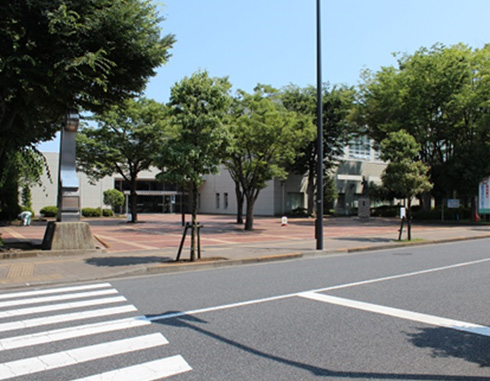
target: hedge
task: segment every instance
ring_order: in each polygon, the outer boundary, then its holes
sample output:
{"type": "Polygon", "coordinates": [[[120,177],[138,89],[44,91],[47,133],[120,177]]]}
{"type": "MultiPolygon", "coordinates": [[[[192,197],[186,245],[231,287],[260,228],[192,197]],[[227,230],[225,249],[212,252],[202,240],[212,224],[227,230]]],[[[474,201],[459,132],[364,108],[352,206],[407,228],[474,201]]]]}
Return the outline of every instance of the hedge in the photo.
{"type": "Polygon", "coordinates": [[[58,209],[57,206],[45,206],[40,210],[40,214],[44,216],[45,217],[56,217],[58,213],[58,209]]]}

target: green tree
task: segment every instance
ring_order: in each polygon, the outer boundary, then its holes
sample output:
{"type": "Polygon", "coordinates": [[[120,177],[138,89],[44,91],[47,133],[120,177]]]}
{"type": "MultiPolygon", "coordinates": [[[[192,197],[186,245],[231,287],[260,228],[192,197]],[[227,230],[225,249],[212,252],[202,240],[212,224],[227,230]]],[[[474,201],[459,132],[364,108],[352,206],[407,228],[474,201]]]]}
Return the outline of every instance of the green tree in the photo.
{"type": "Polygon", "coordinates": [[[421,161],[417,160],[421,146],[416,142],[415,138],[403,130],[389,133],[388,137],[382,140],[381,145],[381,159],[389,162],[382,174],[381,179],[385,188],[394,193],[397,197],[407,199],[407,205],[406,212],[408,232],[408,240],[411,240],[411,207],[413,198],[423,193],[431,190],[432,186],[428,178],[427,173],[429,168],[421,161]]]}
{"type": "Polygon", "coordinates": [[[404,129],[412,135],[420,145],[419,158],[430,167],[430,177],[434,185],[433,194],[438,202],[456,191],[460,197],[472,199],[478,188],[478,182],[490,172],[490,126],[488,122],[490,89],[490,46],[474,50],[462,44],[448,47],[438,44],[429,49],[421,48],[412,55],[400,55],[398,61],[398,67],[386,67],[375,73],[366,74],[362,88],[361,106],[358,119],[361,124],[367,126],[371,136],[379,143],[391,132],[404,129]]]}
{"type": "Polygon", "coordinates": [[[136,100],[132,99],[126,100],[121,106],[113,106],[110,110],[96,116],[97,128],[86,126],[77,135],[77,167],[93,181],[97,180],[115,173],[120,175],[129,183],[130,193],[131,222],[137,222],[137,179],[140,172],[147,169],[155,163],[154,157],[160,149],[167,132],[166,110],[164,105],[152,100],[141,98],[136,100]]]}
{"type": "Polygon", "coordinates": [[[125,198],[123,193],[120,191],[116,189],[110,189],[103,192],[103,200],[104,204],[109,205],[114,209],[122,206],[124,203],[125,198]]]}
{"type": "Polygon", "coordinates": [[[253,230],[253,212],[255,203],[262,189],[266,186],[266,182],[276,177],[283,178],[287,177],[286,165],[294,160],[297,149],[314,135],[313,125],[302,123],[295,112],[289,111],[281,104],[277,90],[267,86],[258,85],[252,95],[239,90],[239,106],[234,109],[235,116],[229,128],[231,139],[225,164],[232,174],[238,179],[246,201],[246,215],[245,230],[253,230]]]}
{"type": "MultiPolygon", "coordinates": [[[[323,108],[323,164],[325,179],[330,171],[337,165],[339,158],[354,129],[354,124],[350,123],[348,116],[354,105],[356,93],[352,87],[340,86],[331,88],[325,84],[322,90],[323,108]]],[[[303,123],[312,125],[315,129],[315,134],[304,146],[299,148],[295,159],[288,169],[296,173],[307,176],[308,214],[312,215],[314,211],[314,196],[316,187],[317,155],[316,127],[317,123],[317,99],[316,88],[312,86],[301,88],[291,85],[281,90],[281,98],[284,105],[288,110],[294,111],[303,118],[303,123]]]]}
{"type": "Polygon", "coordinates": [[[48,179],[51,179],[49,170],[44,156],[34,148],[23,147],[13,154],[11,158],[4,164],[4,178],[0,180],[0,220],[11,220],[19,214],[18,197],[19,186],[22,190],[21,195],[22,205],[28,209],[32,208],[31,192],[30,190],[33,185],[38,185],[42,187],[41,176],[44,171],[47,171],[48,179]]]}
{"type": "Polygon", "coordinates": [[[229,93],[231,86],[227,78],[213,78],[205,71],[200,71],[184,79],[172,87],[168,105],[171,125],[173,129],[173,136],[165,141],[161,147],[157,162],[162,171],[157,178],[172,183],[189,186],[191,198],[192,228],[191,235],[191,262],[196,259],[197,198],[199,188],[203,180],[203,175],[217,173],[223,147],[226,143],[226,132],[225,123],[231,102],[229,93]]]}
{"type": "Polygon", "coordinates": [[[60,130],[63,119],[69,109],[76,109],[98,112],[142,91],[149,77],[155,75],[155,69],[167,61],[174,38],[171,34],[161,37],[160,18],[151,0],[13,0],[0,2],[0,164],[0,187],[16,188],[15,184],[6,184],[16,179],[7,175],[10,162],[19,150],[50,139],[60,130]]]}

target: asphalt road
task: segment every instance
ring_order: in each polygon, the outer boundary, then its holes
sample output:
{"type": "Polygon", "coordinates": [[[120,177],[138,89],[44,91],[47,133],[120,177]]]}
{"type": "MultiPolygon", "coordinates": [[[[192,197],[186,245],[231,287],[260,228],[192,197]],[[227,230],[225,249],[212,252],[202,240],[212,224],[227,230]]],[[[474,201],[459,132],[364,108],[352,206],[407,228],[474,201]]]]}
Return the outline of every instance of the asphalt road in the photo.
{"type": "Polygon", "coordinates": [[[30,295],[20,292],[0,293],[0,380],[14,374],[25,380],[69,380],[100,374],[119,380],[162,379],[167,376],[174,380],[365,380],[490,380],[490,307],[488,295],[490,288],[490,239],[456,243],[303,259],[214,270],[136,278],[86,285],[87,290],[50,288],[42,295],[30,295]],[[84,302],[89,306],[66,306],[63,311],[18,313],[17,317],[1,315],[30,307],[56,306],[84,302]],[[43,322],[38,320],[49,318],[60,320],[59,315],[78,314],[74,320],[43,322]],[[84,292],[101,293],[82,296],[72,296],[84,292]],[[109,303],[107,298],[123,298],[109,303]],[[81,317],[90,311],[94,316],[81,317]],[[55,300],[39,300],[50,296],[55,300]]]}

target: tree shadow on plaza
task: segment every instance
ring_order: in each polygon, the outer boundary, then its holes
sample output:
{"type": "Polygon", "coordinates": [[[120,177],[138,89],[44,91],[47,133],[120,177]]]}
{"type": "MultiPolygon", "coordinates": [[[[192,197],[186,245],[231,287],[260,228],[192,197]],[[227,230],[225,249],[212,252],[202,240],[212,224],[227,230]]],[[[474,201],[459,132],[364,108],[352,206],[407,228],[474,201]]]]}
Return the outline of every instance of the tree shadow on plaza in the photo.
{"type": "Polygon", "coordinates": [[[482,367],[490,367],[490,338],[486,336],[482,336],[475,334],[463,332],[445,328],[438,327],[436,328],[424,328],[414,333],[407,333],[410,342],[414,345],[420,348],[427,348],[431,350],[431,356],[434,358],[459,358],[469,362],[475,363],[482,367]]]}
{"type": "Polygon", "coordinates": [[[155,256],[127,256],[123,257],[119,256],[115,256],[111,257],[94,257],[85,259],[85,263],[96,266],[101,267],[108,267],[127,266],[144,264],[157,263],[165,263],[172,262],[175,260],[169,257],[155,256]]]}
{"type": "Polygon", "coordinates": [[[465,381],[478,381],[489,380],[489,377],[477,376],[439,375],[427,374],[382,373],[378,372],[338,371],[328,369],[278,356],[261,350],[239,342],[207,329],[203,328],[207,321],[180,311],[169,311],[164,313],[156,315],[146,315],[145,318],[154,323],[175,327],[192,330],[200,334],[253,355],[282,364],[311,372],[313,376],[320,377],[342,379],[364,379],[397,380],[401,379],[408,380],[426,380],[437,381],[442,380],[465,381]]]}

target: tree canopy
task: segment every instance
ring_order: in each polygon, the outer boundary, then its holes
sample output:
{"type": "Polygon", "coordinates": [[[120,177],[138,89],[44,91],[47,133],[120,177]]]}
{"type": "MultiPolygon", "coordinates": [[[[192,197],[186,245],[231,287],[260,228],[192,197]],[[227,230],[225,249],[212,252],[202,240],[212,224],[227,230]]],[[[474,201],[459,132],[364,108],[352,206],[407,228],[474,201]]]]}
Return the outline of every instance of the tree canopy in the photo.
{"type": "MultiPolygon", "coordinates": [[[[354,87],[338,86],[331,87],[324,85],[322,90],[323,108],[323,166],[326,176],[337,164],[346,144],[354,130],[354,125],[349,122],[348,116],[353,108],[356,94],[354,87]]],[[[308,194],[308,213],[312,215],[314,208],[314,196],[316,177],[317,155],[316,129],[317,121],[317,99],[316,88],[312,86],[301,88],[294,85],[290,85],[281,90],[281,100],[286,108],[297,113],[302,119],[304,124],[309,124],[315,128],[315,133],[306,144],[298,149],[296,157],[288,169],[296,173],[308,176],[307,190],[308,194]]]]}
{"type": "Polygon", "coordinates": [[[240,90],[239,95],[233,111],[234,115],[230,127],[231,142],[227,148],[227,157],[225,163],[235,181],[238,181],[245,197],[247,206],[245,230],[253,230],[253,209],[260,191],[266,186],[266,182],[276,177],[284,179],[287,175],[286,165],[294,160],[298,148],[314,136],[314,126],[309,123],[303,123],[296,113],[285,108],[280,100],[278,91],[268,86],[258,85],[252,95],[240,90]]]}
{"type": "Polygon", "coordinates": [[[381,140],[381,151],[380,158],[389,163],[382,173],[381,178],[383,182],[383,186],[398,197],[406,199],[407,203],[408,239],[411,240],[411,207],[412,199],[417,196],[431,190],[432,186],[428,178],[427,173],[429,169],[422,161],[418,160],[420,145],[416,142],[415,138],[402,129],[398,131],[389,133],[387,138],[381,140]]]}
{"type": "MultiPolygon", "coordinates": [[[[149,78],[155,74],[155,69],[167,61],[174,39],[173,35],[161,36],[160,18],[151,0],[13,0],[0,2],[0,163],[7,163],[15,152],[24,147],[30,147],[39,142],[51,139],[60,128],[67,110],[74,109],[98,112],[141,92],[149,78]]],[[[6,178],[3,164],[0,168],[0,179],[6,178]]]]}
{"type": "Polygon", "coordinates": [[[164,141],[160,148],[157,163],[162,172],[158,175],[158,179],[189,187],[191,197],[192,223],[191,260],[195,260],[195,239],[197,219],[197,198],[198,188],[203,180],[203,175],[217,173],[221,162],[221,154],[227,138],[225,124],[231,101],[229,93],[231,86],[227,78],[213,78],[205,71],[199,71],[175,84],[172,88],[169,103],[169,122],[172,126],[171,137],[164,141]]]}
{"type": "Polygon", "coordinates": [[[376,73],[366,73],[361,91],[360,123],[368,128],[370,135],[379,143],[391,132],[404,129],[413,136],[420,145],[419,158],[430,167],[430,176],[434,186],[434,195],[438,200],[451,194],[455,191],[462,197],[470,198],[475,194],[480,180],[490,172],[490,126],[488,122],[490,91],[490,45],[474,50],[462,44],[447,47],[438,44],[430,48],[421,48],[412,55],[400,55],[398,61],[398,67],[385,67],[376,73]]]}
{"type": "Polygon", "coordinates": [[[137,222],[136,182],[139,172],[148,169],[155,163],[155,156],[159,151],[167,133],[166,109],[164,105],[152,100],[142,98],[126,100],[122,105],[114,106],[109,110],[96,116],[97,127],[86,126],[77,135],[77,165],[79,169],[87,174],[93,181],[115,173],[120,175],[128,182],[130,190],[132,222],[137,222]]]}

